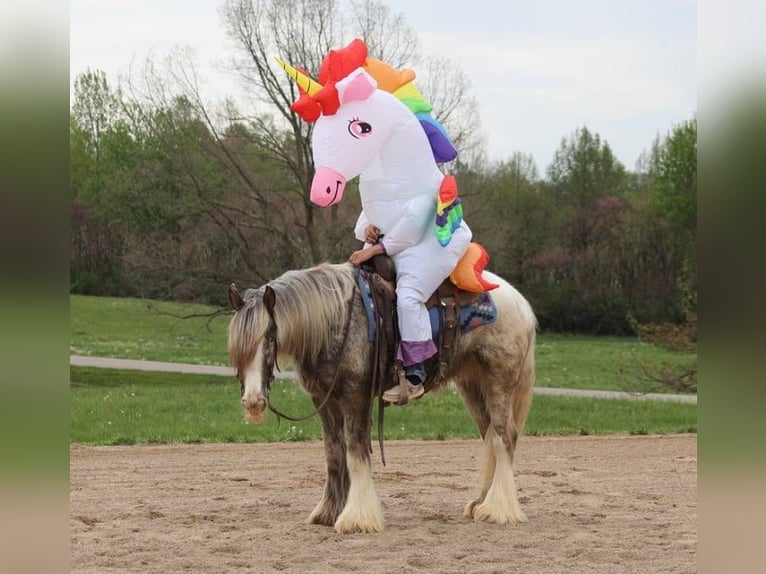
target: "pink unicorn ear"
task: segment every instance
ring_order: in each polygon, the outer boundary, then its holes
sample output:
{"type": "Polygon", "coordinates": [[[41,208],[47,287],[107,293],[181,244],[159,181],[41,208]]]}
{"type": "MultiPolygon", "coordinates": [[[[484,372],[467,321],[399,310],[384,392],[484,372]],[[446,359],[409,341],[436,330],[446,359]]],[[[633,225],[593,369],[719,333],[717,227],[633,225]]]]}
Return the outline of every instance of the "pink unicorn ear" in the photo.
{"type": "Polygon", "coordinates": [[[377,88],[377,83],[373,77],[360,68],[357,71],[353,72],[346,78],[336,83],[341,102],[345,104],[352,101],[359,101],[367,99],[374,93],[377,88]]]}

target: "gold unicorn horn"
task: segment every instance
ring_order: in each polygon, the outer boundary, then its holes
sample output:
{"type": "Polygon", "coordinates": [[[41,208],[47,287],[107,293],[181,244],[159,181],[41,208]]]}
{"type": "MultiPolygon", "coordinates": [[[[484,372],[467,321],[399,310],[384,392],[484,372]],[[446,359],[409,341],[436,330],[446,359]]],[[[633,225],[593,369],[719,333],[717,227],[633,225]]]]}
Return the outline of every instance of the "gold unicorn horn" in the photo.
{"type": "Polygon", "coordinates": [[[314,80],[278,58],[275,58],[277,62],[299,86],[308,93],[312,97],[324,87],[314,80]]]}

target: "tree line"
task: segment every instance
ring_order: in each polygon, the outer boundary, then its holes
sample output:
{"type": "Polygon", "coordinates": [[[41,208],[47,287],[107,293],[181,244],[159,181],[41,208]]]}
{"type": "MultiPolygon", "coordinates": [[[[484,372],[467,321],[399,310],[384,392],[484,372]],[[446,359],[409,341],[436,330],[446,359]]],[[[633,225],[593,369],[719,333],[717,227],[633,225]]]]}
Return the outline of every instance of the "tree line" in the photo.
{"type": "MultiPolygon", "coordinates": [[[[76,77],[70,115],[70,178],[71,212],[70,285],[73,293],[160,298],[224,304],[227,284],[259,285],[289,269],[309,266],[324,261],[344,261],[358,245],[351,232],[360,208],[358,195],[350,191],[342,204],[326,210],[314,207],[307,198],[313,170],[310,146],[310,127],[289,111],[289,103],[298,98],[293,85],[266,60],[275,52],[315,73],[325,49],[343,44],[341,32],[319,16],[281,18],[275,1],[229,0],[222,5],[222,19],[236,48],[236,70],[261,102],[246,113],[230,100],[215,108],[202,101],[194,63],[178,53],[161,64],[149,61],[137,77],[112,87],[102,71],[88,71],[76,77]]],[[[425,60],[425,68],[437,71],[424,77],[425,90],[462,152],[450,171],[457,178],[468,224],[491,256],[490,268],[513,283],[532,303],[544,330],[624,334],[644,323],[688,321],[696,316],[697,286],[696,257],[697,119],[685,119],[649,144],[634,170],[629,170],[615,158],[607,141],[583,125],[563,137],[553,159],[541,175],[530,155],[519,152],[496,164],[482,159],[480,140],[468,127],[477,123],[469,84],[460,70],[446,61],[425,60]],[[434,80],[447,68],[453,76],[448,84],[434,80]]],[[[368,39],[372,56],[402,64],[420,60],[412,30],[380,2],[352,2],[346,30],[368,39]]],[[[318,3],[336,11],[335,2],[317,0],[313,3],[290,2],[298,12],[318,3]]]]}

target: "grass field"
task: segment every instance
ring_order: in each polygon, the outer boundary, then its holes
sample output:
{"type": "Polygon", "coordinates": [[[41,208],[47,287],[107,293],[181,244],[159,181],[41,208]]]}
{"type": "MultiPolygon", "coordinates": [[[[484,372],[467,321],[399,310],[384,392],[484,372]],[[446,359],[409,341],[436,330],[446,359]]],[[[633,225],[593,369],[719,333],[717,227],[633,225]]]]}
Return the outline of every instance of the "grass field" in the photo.
{"type": "Polygon", "coordinates": [[[70,354],[202,364],[227,364],[226,343],[229,314],[224,314],[211,320],[201,317],[182,320],[167,314],[184,315],[211,313],[217,309],[213,307],[191,304],[183,304],[128,298],[95,297],[70,295],[70,354]]]}
{"type": "MultiPolygon", "coordinates": [[[[71,295],[70,300],[70,354],[205,364],[227,364],[226,333],[229,314],[218,316],[208,324],[208,319],[203,317],[182,320],[167,314],[184,315],[209,313],[216,310],[212,307],[132,299],[104,298],[71,295]]],[[[600,390],[663,391],[657,384],[650,384],[640,380],[641,364],[656,369],[661,366],[681,367],[693,363],[695,354],[667,351],[631,338],[601,337],[547,334],[539,334],[537,345],[537,386],[600,390]]]]}
{"type": "MultiPolygon", "coordinates": [[[[104,444],[226,442],[258,442],[312,440],[321,438],[319,420],[315,417],[301,424],[283,421],[278,425],[275,415],[269,414],[264,424],[245,424],[239,402],[239,386],[233,378],[97,369],[71,368],[70,441],[79,443],[104,444]]],[[[536,435],[608,434],[620,433],[629,434],[696,432],[696,405],[665,402],[633,401],[537,396],[534,401],[525,433],[536,435]]],[[[427,396],[405,407],[386,409],[386,439],[418,438],[423,439],[471,438],[479,436],[475,425],[466,413],[458,393],[447,391],[427,396]]],[[[293,416],[309,414],[312,409],[311,402],[299,386],[289,382],[277,382],[273,388],[272,399],[276,407],[293,416]]]]}

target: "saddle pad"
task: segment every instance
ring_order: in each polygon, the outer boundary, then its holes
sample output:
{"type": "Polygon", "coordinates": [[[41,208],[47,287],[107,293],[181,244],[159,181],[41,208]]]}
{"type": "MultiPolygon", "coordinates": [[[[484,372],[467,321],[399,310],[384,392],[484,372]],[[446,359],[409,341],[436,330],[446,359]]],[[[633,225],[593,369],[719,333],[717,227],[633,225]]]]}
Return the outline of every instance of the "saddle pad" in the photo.
{"type": "MultiPolygon", "coordinates": [[[[478,300],[473,304],[461,307],[459,311],[460,330],[463,334],[481,326],[494,323],[497,317],[497,309],[490,292],[480,293],[478,300]]],[[[368,341],[376,341],[376,333],[377,315],[369,284],[367,280],[369,274],[360,269],[357,275],[357,281],[361,294],[368,321],[368,341]]],[[[444,310],[439,307],[432,307],[429,311],[432,333],[432,338],[436,341],[439,335],[440,325],[445,323],[444,310]]]]}
{"type": "MultiPolygon", "coordinates": [[[[466,333],[480,326],[494,323],[497,317],[497,309],[490,292],[483,292],[475,302],[469,305],[461,306],[459,310],[458,317],[461,333],[466,333]]],[[[446,322],[445,317],[445,310],[438,305],[429,309],[429,318],[431,323],[432,337],[436,342],[440,333],[440,326],[446,322]]]]}

